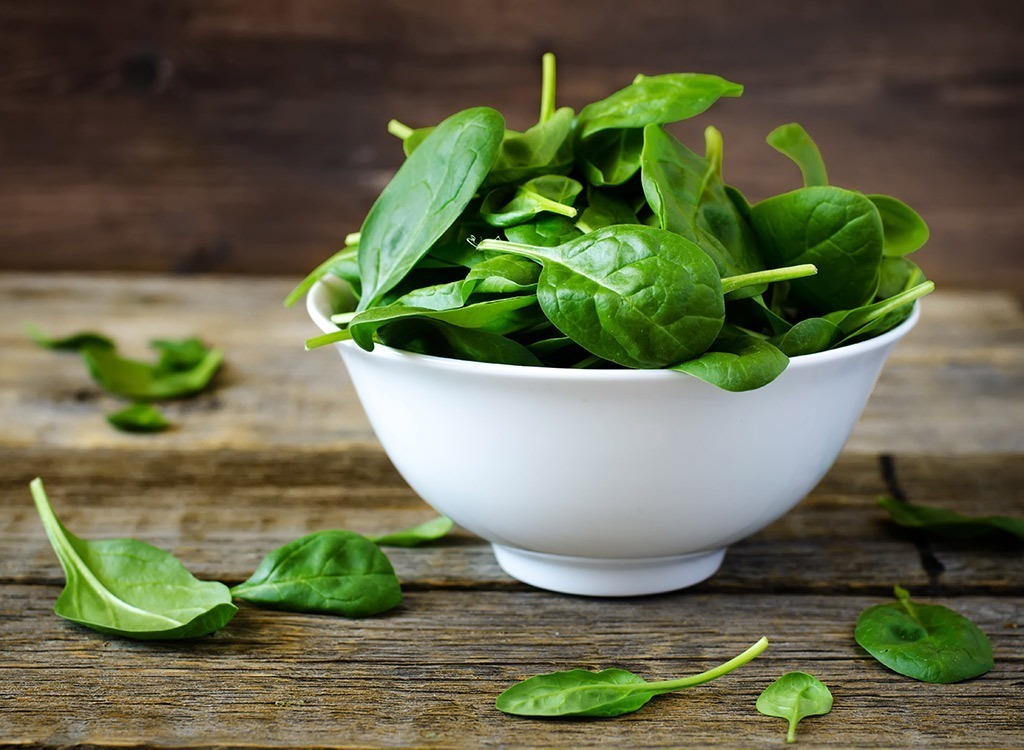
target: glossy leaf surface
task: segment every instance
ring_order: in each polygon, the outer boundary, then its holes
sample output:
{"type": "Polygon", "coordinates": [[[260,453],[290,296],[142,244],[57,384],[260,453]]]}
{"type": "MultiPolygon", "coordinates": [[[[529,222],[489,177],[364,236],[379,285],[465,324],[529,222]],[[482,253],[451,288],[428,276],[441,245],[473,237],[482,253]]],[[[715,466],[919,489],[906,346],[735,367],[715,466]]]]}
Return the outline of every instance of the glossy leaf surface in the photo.
{"type": "Polygon", "coordinates": [[[893,197],[885,195],[867,195],[868,199],[875,205],[881,217],[884,236],[884,255],[890,257],[900,257],[915,252],[926,244],[930,233],[927,225],[918,213],[906,204],[893,197]]]}
{"type": "Polygon", "coordinates": [[[800,169],[803,177],[805,187],[829,185],[825,165],[820,152],[817,146],[803,127],[796,123],[791,123],[775,128],[767,137],[767,142],[774,148],[794,161],[800,169]]]}
{"type": "Polygon", "coordinates": [[[982,675],[993,668],[993,652],[989,639],[971,620],[944,606],[914,603],[905,589],[897,586],[894,591],[898,602],[871,606],[862,612],[856,622],[855,637],[858,644],[885,666],[900,674],[929,683],[953,683],[982,675]]]}
{"type": "Polygon", "coordinates": [[[493,164],[504,133],[504,119],[495,110],[481,107],[463,111],[443,121],[405,161],[371,208],[361,228],[358,259],[362,293],[357,310],[364,310],[378,303],[383,295],[396,285],[455,221],[472,199],[493,164]]]}
{"type": "Polygon", "coordinates": [[[756,707],[759,712],[768,716],[783,718],[788,721],[787,743],[796,742],[795,732],[799,721],[809,716],[824,715],[831,711],[833,704],[833,696],[827,687],[820,680],[804,672],[794,671],[783,675],[765,689],[757,699],[756,707]]]}
{"type": "Polygon", "coordinates": [[[227,587],[221,583],[197,580],[170,554],[146,543],[129,539],[90,541],[79,539],[64,528],[52,510],[41,480],[35,479],[31,484],[31,492],[48,538],[65,572],[66,584],[56,603],[55,612],[61,617],[101,632],[142,640],[191,638],[213,633],[227,624],[237,610],[227,587]]]}
{"type": "Polygon", "coordinates": [[[292,611],[331,614],[354,618],[367,617],[396,607],[402,600],[399,583],[389,560],[374,542],[351,531],[330,530],[312,533],[286,544],[267,555],[247,581],[234,587],[231,592],[235,597],[264,607],[292,611]]]}

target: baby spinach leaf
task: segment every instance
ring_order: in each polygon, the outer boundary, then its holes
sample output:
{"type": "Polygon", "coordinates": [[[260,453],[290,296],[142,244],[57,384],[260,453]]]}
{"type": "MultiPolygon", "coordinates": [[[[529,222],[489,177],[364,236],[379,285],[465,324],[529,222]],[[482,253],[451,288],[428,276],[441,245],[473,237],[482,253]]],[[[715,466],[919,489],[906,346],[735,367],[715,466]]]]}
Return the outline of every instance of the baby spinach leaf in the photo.
{"type": "Polygon", "coordinates": [[[757,389],[771,382],[787,368],[789,358],[769,342],[752,336],[727,335],[719,337],[708,351],[698,357],[676,365],[670,369],[690,374],[722,389],[735,392],[757,389]]]}
{"type": "Polygon", "coordinates": [[[575,114],[571,108],[564,107],[555,111],[549,119],[540,122],[522,133],[506,131],[493,166],[481,186],[487,188],[522,181],[541,175],[569,172],[573,163],[573,152],[571,134],[575,114]]]}
{"type": "Polygon", "coordinates": [[[736,97],[742,95],[743,87],[717,76],[691,73],[680,73],[644,77],[600,101],[589,104],[580,111],[577,120],[579,138],[584,140],[601,131],[612,129],[641,129],[652,123],[664,124],[691,118],[704,112],[721,97],[736,97]]]}
{"type": "Polygon", "coordinates": [[[227,624],[237,610],[226,586],[220,583],[196,580],[174,556],[145,543],[129,539],[86,541],[78,538],[65,529],[52,510],[41,480],[37,478],[30,483],[31,492],[46,533],[65,573],[66,584],[55,605],[55,611],[60,617],[101,632],[142,640],[192,638],[215,632],[227,624]]]}
{"type": "Polygon", "coordinates": [[[169,399],[192,395],[206,389],[222,362],[224,353],[218,349],[210,349],[196,366],[188,370],[166,370],[158,364],[154,365],[122,357],[112,348],[86,347],[80,350],[80,354],[94,380],[103,388],[110,393],[141,401],[169,399]]]}
{"type": "Polygon", "coordinates": [[[828,186],[828,179],[823,159],[817,146],[803,127],[796,123],[790,123],[778,127],[769,133],[766,140],[771,146],[794,161],[800,169],[804,179],[804,187],[828,186]]]}
{"type": "Polygon", "coordinates": [[[381,326],[400,319],[419,318],[439,320],[457,326],[482,330],[502,334],[521,329],[527,325],[538,320],[538,314],[535,310],[537,299],[536,295],[521,295],[480,302],[453,309],[435,310],[394,304],[365,311],[356,315],[349,324],[348,333],[359,346],[369,351],[374,347],[373,336],[381,326]]]}
{"type": "Polygon", "coordinates": [[[947,509],[916,504],[883,496],[878,498],[879,505],[889,513],[891,520],[903,527],[921,529],[935,536],[952,539],[1010,539],[1024,543],[1024,519],[1007,516],[969,516],[947,509]]]}
{"type": "Polygon", "coordinates": [[[75,333],[64,337],[52,338],[35,326],[26,326],[25,331],[37,345],[47,349],[61,351],[78,351],[86,347],[114,349],[115,344],[110,338],[100,333],[88,331],[75,333]]]}
{"type": "Polygon", "coordinates": [[[557,215],[549,215],[541,214],[534,221],[514,226],[506,227],[504,231],[506,238],[510,241],[520,244],[549,247],[553,247],[580,236],[581,232],[568,217],[557,215]]]}
{"type": "Polygon", "coordinates": [[[713,263],[696,245],[680,236],[657,228],[624,225],[603,228],[551,249],[492,240],[483,241],[479,248],[525,255],[543,265],[538,284],[537,297],[544,314],[558,329],[592,354],[623,366],[641,368],[658,368],[674,365],[702,354],[716,338],[725,319],[720,279],[713,263]]]}
{"type": "Polygon", "coordinates": [[[893,197],[885,195],[867,195],[868,199],[873,203],[879,212],[882,221],[884,237],[883,254],[888,257],[900,257],[914,252],[922,247],[929,238],[928,226],[916,211],[906,204],[893,197]]]}
{"type": "MultiPolygon", "coordinates": [[[[641,176],[644,192],[661,228],[680,234],[696,243],[713,260],[721,275],[728,276],[756,271],[764,268],[753,231],[726,192],[721,173],[722,147],[720,135],[713,128],[706,131],[708,158],[699,157],[659,126],[652,125],[645,128],[641,176]]],[[[750,294],[760,293],[758,289],[752,289],[750,294]]]]}
{"type": "Polygon", "coordinates": [[[796,741],[795,733],[798,722],[807,716],[823,715],[830,712],[833,704],[833,697],[830,691],[820,680],[804,672],[794,671],[784,675],[767,687],[758,698],[756,704],[757,710],[764,715],[786,719],[789,723],[787,742],[792,743],[796,741]]]}
{"type": "Polygon", "coordinates": [[[686,678],[656,682],[647,682],[633,673],[619,669],[608,669],[598,672],[578,669],[535,676],[514,685],[498,696],[495,707],[506,713],[525,716],[576,717],[613,717],[636,711],[657,695],[687,688],[713,680],[734,670],[755,658],[768,647],[767,638],[761,638],[758,642],[736,657],[711,670],[686,678]]]}
{"type": "Polygon", "coordinates": [[[829,186],[804,188],[767,199],[754,205],[751,210],[753,225],[768,266],[782,266],[800,263],[812,263],[819,269],[816,277],[790,282],[791,295],[822,313],[858,307],[868,301],[875,291],[882,253],[883,235],[881,219],[873,203],[859,193],[829,186]]]}
{"type": "Polygon", "coordinates": [[[369,538],[375,543],[380,546],[413,547],[439,539],[447,535],[454,528],[454,522],[445,516],[439,516],[427,521],[400,531],[369,538]]]}
{"type": "Polygon", "coordinates": [[[916,286],[926,280],[924,273],[915,263],[904,257],[883,257],[880,267],[878,288],[876,292],[876,297],[881,300],[889,298],[916,286]]]}
{"type": "Polygon", "coordinates": [[[581,183],[568,177],[557,175],[546,175],[529,180],[521,185],[509,188],[498,188],[492,191],[486,196],[480,209],[480,215],[488,224],[498,227],[504,227],[527,222],[544,211],[572,218],[576,216],[576,209],[571,206],[582,189],[581,183]]]}
{"type": "Polygon", "coordinates": [[[528,348],[499,334],[477,329],[463,328],[437,319],[410,318],[396,320],[378,329],[378,336],[382,344],[407,351],[461,360],[523,366],[539,366],[543,364],[528,348]]]}
{"type": "Polygon", "coordinates": [[[231,593],[237,598],[268,608],[292,611],[331,614],[354,618],[368,617],[396,607],[402,600],[400,585],[389,560],[376,544],[355,532],[339,530],[327,530],[306,535],[279,548],[267,555],[247,581],[232,588],[231,593]]]}
{"type": "Polygon", "coordinates": [[[148,403],[134,403],[124,408],[107,415],[106,419],[111,425],[120,430],[128,432],[150,433],[164,431],[170,428],[171,424],[156,407],[148,403]]]}
{"type": "Polygon", "coordinates": [[[862,612],[856,621],[855,638],[858,644],[885,666],[900,674],[929,683],[953,683],[981,675],[993,668],[992,646],[985,634],[969,619],[941,605],[929,605],[913,602],[905,589],[896,586],[894,590],[897,602],[871,606],[862,612]]]}
{"type": "Polygon", "coordinates": [[[159,351],[159,358],[156,365],[156,369],[166,373],[187,371],[195,368],[202,364],[210,350],[201,340],[195,337],[176,340],[163,339],[150,341],[150,346],[159,351]]]}
{"type": "Polygon", "coordinates": [[[643,131],[639,129],[616,129],[603,131],[586,140],[577,147],[579,154],[579,163],[585,177],[592,186],[616,186],[627,182],[640,169],[643,146],[643,131]]]}
{"type": "Polygon", "coordinates": [[[842,333],[836,324],[825,318],[809,318],[798,322],[787,331],[772,339],[772,343],[780,349],[788,357],[800,356],[824,351],[830,348],[842,338],[842,333]]]}
{"type": "Polygon", "coordinates": [[[455,221],[473,197],[493,164],[504,133],[504,119],[494,109],[480,107],[463,111],[444,120],[405,161],[371,208],[361,228],[358,259],[362,293],[357,310],[365,310],[378,303],[383,295],[396,285],[455,221]]]}
{"type": "Polygon", "coordinates": [[[611,190],[596,188],[592,186],[587,189],[587,205],[576,221],[576,227],[584,233],[590,232],[602,228],[618,224],[639,224],[637,214],[628,201],[611,190]]]}

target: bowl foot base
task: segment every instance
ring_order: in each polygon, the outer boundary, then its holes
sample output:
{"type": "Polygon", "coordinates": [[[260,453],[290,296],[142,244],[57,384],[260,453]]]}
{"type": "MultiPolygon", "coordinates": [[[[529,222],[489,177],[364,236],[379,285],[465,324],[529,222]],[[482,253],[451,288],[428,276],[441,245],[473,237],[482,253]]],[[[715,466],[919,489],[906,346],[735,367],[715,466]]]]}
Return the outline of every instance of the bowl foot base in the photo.
{"type": "Polygon", "coordinates": [[[591,596],[637,596],[661,593],[692,586],[708,578],[716,572],[724,559],[725,549],[678,556],[620,559],[574,557],[535,552],[494,544],[493,549],[499,566],[510,576],[533,586],[562,593],[591,596]]]}

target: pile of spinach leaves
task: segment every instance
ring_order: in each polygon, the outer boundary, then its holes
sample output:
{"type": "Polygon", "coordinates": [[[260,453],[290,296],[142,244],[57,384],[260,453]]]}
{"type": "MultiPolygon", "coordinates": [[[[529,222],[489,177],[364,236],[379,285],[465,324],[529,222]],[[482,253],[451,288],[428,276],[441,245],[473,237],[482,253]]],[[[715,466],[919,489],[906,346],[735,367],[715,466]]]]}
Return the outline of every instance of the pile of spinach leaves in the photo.
{"type": "Polygon", "coordinates": [[[689,149],[663,126],[702,114],[720,98],[740,96],[743,87],[717,76],[687,73],[637,77],[630,85],[578,111],[555,105],[555,58],[544,55],[540,113],[537,123],[522,132],[507,129],[503,116],[487,106],[459,111],[436,126],[417,129],[392,121],[388,130],[402,140],[407,158],[367,214],[360,231],[347,237],[345,247],[318,266],[285,300],[291,305],[325,274],[348,281],[359,300],[354,310],[337,311],[333,319],[341,330],[308,340],[308,348],[349,339],[369,351],[378,343],[414,352],[466,360],[548,367],[678,369],[728,390],[749,390],[769,383],[787,367],[789,357],[823,351],[878,335],[898,325],[934,286],[907,256],[927,242],[928,228],[916,211],[894,198],[830,186],[820,152],[798,124],[783,125],[768,135],[768,143],[795,162],[803,174],[803,187],[751,204],[723,176],[723,139],[715,127],[706,128],[703,156],[689,149]]]}

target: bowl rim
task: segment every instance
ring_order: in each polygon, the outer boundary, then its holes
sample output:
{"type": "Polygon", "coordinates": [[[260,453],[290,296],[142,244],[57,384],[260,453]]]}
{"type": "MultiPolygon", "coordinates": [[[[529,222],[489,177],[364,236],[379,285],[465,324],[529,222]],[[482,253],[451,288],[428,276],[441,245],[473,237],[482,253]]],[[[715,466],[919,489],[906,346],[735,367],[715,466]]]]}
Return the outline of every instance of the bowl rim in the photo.
{"type": "MultiPolygon", "coordinates": [[[[653,380],[679,377],[681,373],[670,369],[583,369],[525,366],[463,360],[405,351],[377,343],[372,351],[365,351],[353,341],[347,340],[335,344],[365,355],[382,357],[424,367],[519,377],[608,381],[648,379],[653,380]]],[[[907,334],[916,324],[920,316],[920,300],[913,302],[913,309],[907,319],[894,328],[878,336],[846,346],[815,353],[790,357],[787,370],[796,370],[844,359],[852,359],[889,346],[907,334]]],[[[313,284],[306,297],[307,312],[319,329],[325,333],[340,331],[340,327],[330,320],[330,305],[333,291],[340,292],[350,288],[344,280],[331,275],[326,275],[313,284]]]]}

